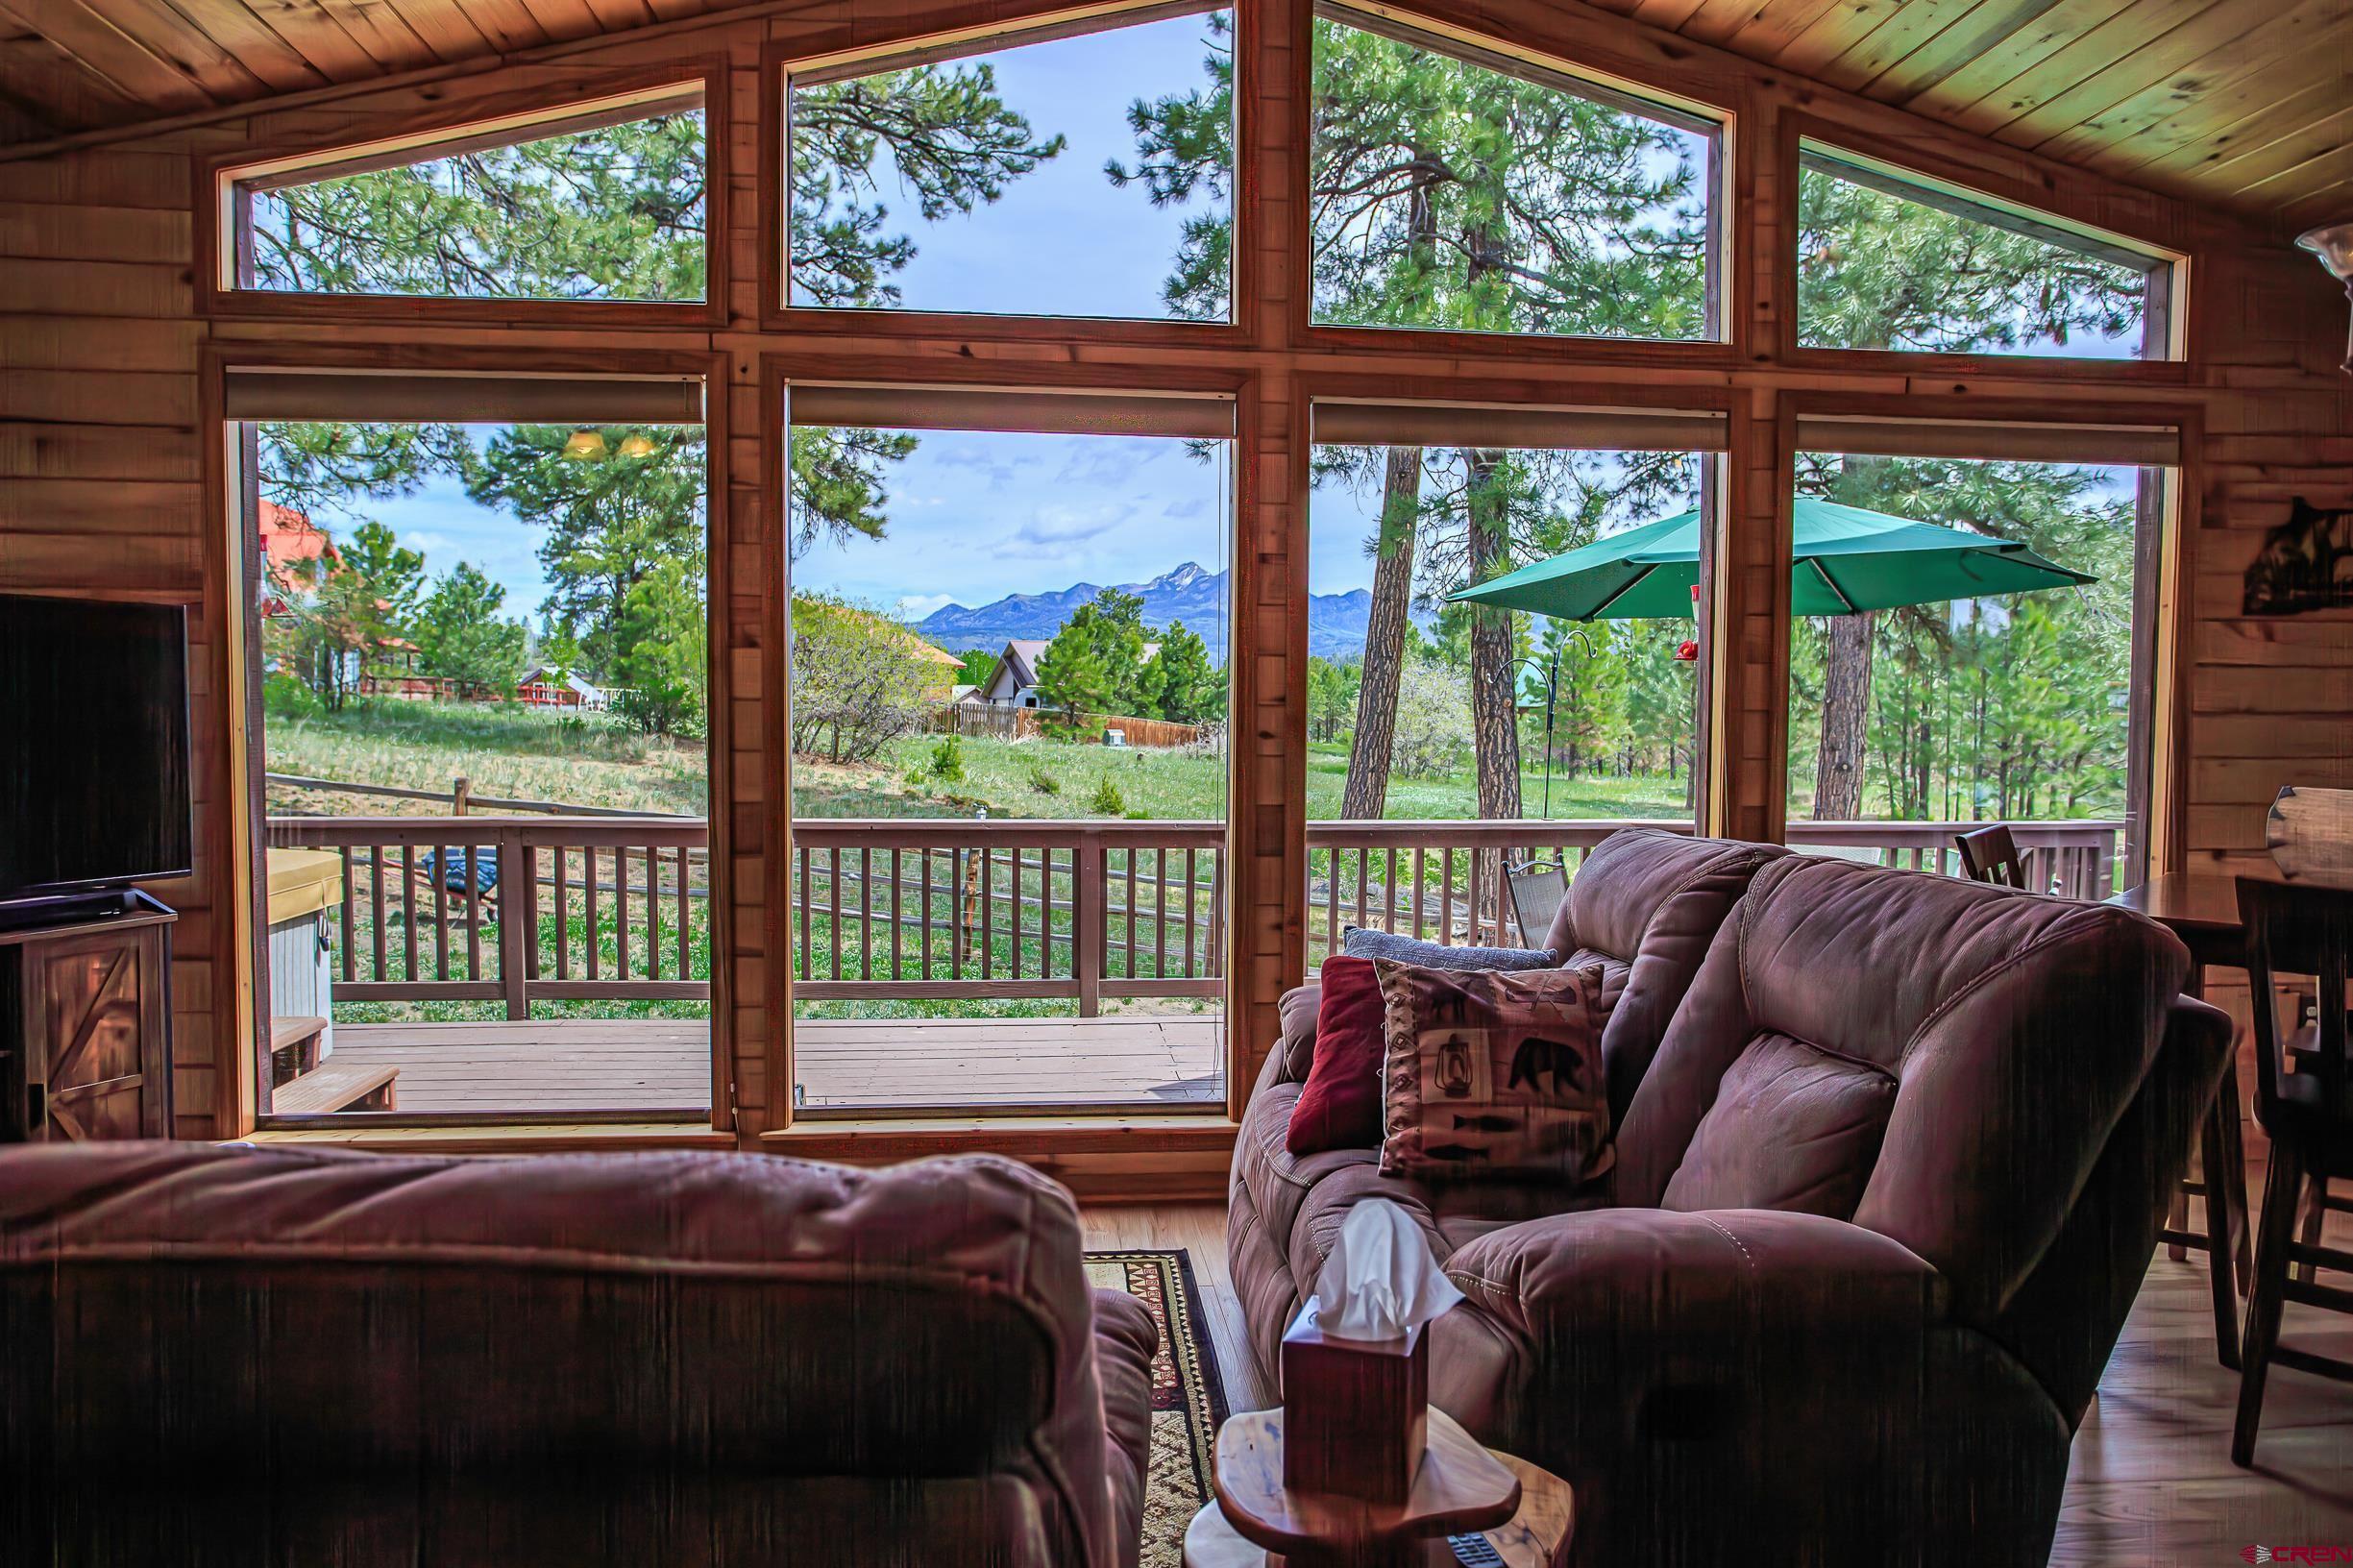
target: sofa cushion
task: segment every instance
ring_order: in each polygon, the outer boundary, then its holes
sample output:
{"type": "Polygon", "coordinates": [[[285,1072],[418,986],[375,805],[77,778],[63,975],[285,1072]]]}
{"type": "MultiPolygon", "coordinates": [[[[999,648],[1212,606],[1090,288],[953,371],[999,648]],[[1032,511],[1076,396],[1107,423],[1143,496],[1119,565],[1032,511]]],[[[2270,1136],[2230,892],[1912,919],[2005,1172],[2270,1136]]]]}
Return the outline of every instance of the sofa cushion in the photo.
{"type": "Polygon", "coordinates": [[[1739,909],[1720,931],[1619,1131],[1613,1190],[1620,1205],[1656,1207],[1695,1151],[1705,1161],[1680,1195],[1805,1185],[1817,1195],[1860,1180],[1851,1219],[1902,1243],[1952,1282],[1956,1314],[1973,1324],[1989,1321],[2043,1256],[2126,1107],[2140,1091],[2187,968],[2187,953],[2165,929],[2120,909],[1810,855],[1780,860],[1760,870],[1739,909]],[[1778,1162],[1728,1131],[1701,1144],[1698,1132],[1726,1091],[1765,1094],[1772,1065],[1795,1041],[1848,1066],[1837,1090],[1793,1081],[1768,1110],[1791,1127],[1802,1115],[1845,1136],[1824,1145],[1811,1171],[1765,1170],[1778,1162]],[[1873,1072],[1895,1082],[1881,1138],[1864,1136],[1873,1072]],[[1753,1052],[1768,1060],[1734,1068],[1753,1052]]]}
{"type": "Polygon", "coordinates": [[[1558,956],[1549,949],[1453,944],[1371,928],[1350,927],[1343,938],[1346,955],[1365,959],[1385,959],[1432,968],[1461,970],[1486,969],[1516,970],[1556,968],[1558,956]]]}
{"type": "Polygon", "coordinates": [[[1578,870],[1544,943],[1571,966],[1605,961],[1603,1055],[1613,1119],[1625,1116],[1674,1014],[1723,921],[1760,866],[1788,853],[1778,846],[1643,828],[1618,831],[1591,850],[1578,870]]]}
{"type": "Polygon", "coordinates": [[[1382,1128],[1383,999],[1374,965],[1366,959],[1336,954],[1324,964],[1311,1068],[1287,1123],[1286,1146],[1294,1157],[1341,1148],[1360,1148],[1379,1139],[1382,1128]]]}
{"type": "Polygon", "coordinates": [[[1728,1069],[1660,1202],[1668,1210],[1758,1209],[1808,1213],[1842,1219],[1851,1218],[1878,1148],[1896,1091],[1895,1077],[1876,1066],[1840,1059],[1784,1035],[1759,1040],[1728,1069]]]}
{"type": "Polygon", "coordinates": [[[1374,1166],[1378,1160],[1378,1144],[1294,1156],[1287,1148],[1287,1126],[1303,1086],[1288,1082],[1263,1083],[1249,1104],[1237,1134],[1236,1180],[1249,1194],[1258,1213],[1279,1248],[1287,1248],[1289,1234],[1308,1193],[1316,1183],[1333,1172],[1355,1165],[1374,1166]]]}
{"type": "Polygon", "coordinates": [[[1385,1012],[1382,1171],[1442,1180],[1553,1179],[1569,1184],[1598,1172],[1606,1149],[1608,1113],[1598,1054],[1600,969],[1524,971],[1453,971],[1382,960],[1377,966],[1385,1012]]]}

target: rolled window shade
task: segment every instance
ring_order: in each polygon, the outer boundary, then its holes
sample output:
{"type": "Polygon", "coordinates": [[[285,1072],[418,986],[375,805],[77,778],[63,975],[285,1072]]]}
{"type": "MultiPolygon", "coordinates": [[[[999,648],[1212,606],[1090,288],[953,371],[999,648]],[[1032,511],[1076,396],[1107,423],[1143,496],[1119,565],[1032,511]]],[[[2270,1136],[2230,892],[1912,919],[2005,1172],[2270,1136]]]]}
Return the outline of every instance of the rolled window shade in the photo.
{"type": "Polygon", "coordinates": [[[788,389],[788,419],[794,426],[969,430],[1042,433],[1150,435],[1229,440],[1234,434],[1234,404],[1229,397],[1206,395],[1035,392],[986,388],[793,383],[788,389]]]}
{"type": "Polygon", "coordinates": [[[1723,452],[1728,445],[1728,417],[1720,411],[1606,407],[1559,407],[1446,404],[1416,404],[1318,400],[1313,408],[1313,441],[1328,445],[1422,446],[1536,449],[1723,452]]]}
{"type": "Polygon", "coordinates": [[[223,411],[230,419],[424,423],[578,424],[700,424],[704,421],[703,387],[700,379],[573,376],[526,377],[450,374],[331,372],[233,368],[226,376],[223,411]]]}
{"type": "Polygon", "coordinates": [[[1808,415],[1797,421],[1797,439],[1800,450],[1852,454],[2124,465],[2177,465],[2181,460],[2180,434],[2173,427],[1974,421],[1918,420],[1808,415]]]}

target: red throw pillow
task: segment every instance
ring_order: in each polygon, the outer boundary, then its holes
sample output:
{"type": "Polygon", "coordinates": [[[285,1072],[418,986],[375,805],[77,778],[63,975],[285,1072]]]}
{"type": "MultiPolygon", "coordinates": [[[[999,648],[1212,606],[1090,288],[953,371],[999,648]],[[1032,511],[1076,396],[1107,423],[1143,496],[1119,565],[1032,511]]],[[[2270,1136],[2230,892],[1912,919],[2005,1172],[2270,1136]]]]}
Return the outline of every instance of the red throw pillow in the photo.
{"type": "Polygon", "coordinates": [[[1315,1038],[1309,1075],[1287,1124],[1286,1146],[1295,1158],[1339,1148],[1369,1148],[1381,1142],[1383,1132],[1382,1084],[1385,1004],[1372,960],[1335,955],[1323,964],[1315,1038]]]}

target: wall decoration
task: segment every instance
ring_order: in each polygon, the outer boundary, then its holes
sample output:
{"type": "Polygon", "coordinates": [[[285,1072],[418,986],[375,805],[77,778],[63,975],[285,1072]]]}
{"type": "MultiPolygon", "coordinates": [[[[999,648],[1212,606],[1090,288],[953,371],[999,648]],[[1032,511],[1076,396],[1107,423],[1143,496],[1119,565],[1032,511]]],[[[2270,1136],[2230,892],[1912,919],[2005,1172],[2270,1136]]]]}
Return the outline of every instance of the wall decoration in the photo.
{"type": "Polygon", "coordinates": [[[2246,616],[2290,615],[2332,608],[2353,608],[2353,509],[2321,510],[2300,496],[2293,499],[2288,520],[2270,531],[2244,575],[2243,611],[2246,616]]]}

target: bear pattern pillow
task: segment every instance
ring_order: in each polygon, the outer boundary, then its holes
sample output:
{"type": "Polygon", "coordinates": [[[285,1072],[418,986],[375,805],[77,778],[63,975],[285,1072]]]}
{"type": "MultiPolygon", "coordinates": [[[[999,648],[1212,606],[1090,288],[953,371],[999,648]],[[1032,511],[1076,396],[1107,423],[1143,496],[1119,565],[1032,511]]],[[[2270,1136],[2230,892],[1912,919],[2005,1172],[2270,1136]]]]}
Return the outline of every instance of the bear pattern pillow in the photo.
{"type": "Polygon", "coordinates": [[[1599,1175],[1609,1164],[1609,1115],[1601,1050],[1603,971],[1601,967],[1520,971],[1435,969],[1390,960],[1375,960],[1384,1007],[1384,1137],[1379,1169],[1385,1174],[1433,1179],[1551,1179],[1574,1184],[1599,1175]]]}

